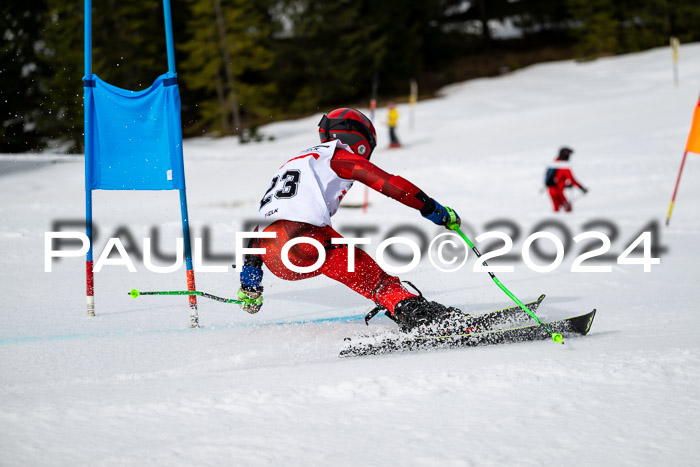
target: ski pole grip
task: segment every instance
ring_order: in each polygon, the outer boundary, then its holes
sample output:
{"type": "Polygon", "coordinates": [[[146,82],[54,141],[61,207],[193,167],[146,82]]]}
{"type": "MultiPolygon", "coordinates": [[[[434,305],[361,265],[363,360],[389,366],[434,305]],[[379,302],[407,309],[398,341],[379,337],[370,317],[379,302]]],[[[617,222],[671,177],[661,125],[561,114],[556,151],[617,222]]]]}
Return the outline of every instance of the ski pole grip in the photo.
{"type": "Polygon", "coordinates": [[[446,227],[451,230],[455,230],[455,228],[458,228],[460,224],[457,221],[457,216],[453,209],[450,208],[446,206],[444,208],[448,217],[448,220],[446,224],[446,227]]]}

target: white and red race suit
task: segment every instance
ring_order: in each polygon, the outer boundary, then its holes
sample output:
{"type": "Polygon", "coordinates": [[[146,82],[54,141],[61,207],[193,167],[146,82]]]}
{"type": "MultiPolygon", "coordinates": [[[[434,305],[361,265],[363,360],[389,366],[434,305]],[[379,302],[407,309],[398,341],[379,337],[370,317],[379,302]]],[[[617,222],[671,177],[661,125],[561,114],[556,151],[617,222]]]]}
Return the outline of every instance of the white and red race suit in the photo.
{"type": "MultiPolygon", "coordinates": [[[[332,244],[331,238],[343,238],[331,226],[331,217],[336,213],[343,198],[356,180],[373,189],[427,215],[435,211],[435,202],[413,184],[399,176],[387,173],[363,157],[353,153],[350,147],[337,140],[332,140],[303,150],[283,164],[274,175],[268,188],[260,202],[259,211],[260,222],[259,229],[278,234],[274,239],[254,239],[249,246],[266,248],[265,255],[246,255],[245,264],[258,268],[263,262],[274,275],[287,280],[299,280],[323,274],[342,283],[393,312],[395,305],[402,300],[415,296],[404,288],[397,277],[391,276],[384,272],[369,255],[360,249],[354,248],[355,268],[353,272],[348,271],[348,245],[332,244]],[[302,236],[317,239],[326,249],[326,260],[320,268],[310,273],[297,273],[285,267],[281,260],[281,249],[288,240],[302,236]]],[[[301,243],[289,249],[288,258],[295,266],[305,267],[315,264],[319,254],[312,245],[301,243]]]]}

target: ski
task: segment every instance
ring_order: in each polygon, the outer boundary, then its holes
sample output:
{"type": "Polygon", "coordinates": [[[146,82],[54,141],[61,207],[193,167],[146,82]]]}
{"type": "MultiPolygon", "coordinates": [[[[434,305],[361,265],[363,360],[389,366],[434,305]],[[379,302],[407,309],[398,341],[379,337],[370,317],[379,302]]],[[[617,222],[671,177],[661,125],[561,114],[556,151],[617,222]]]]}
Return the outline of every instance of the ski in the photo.
{"type": "MultiPolygon", "coordinates": [[[[474,323],[473,332],[449,335],[419,335],[397,334],[388,337],[384,336],[377,336],[373,338],[363,338],[355,341],[351,338],[346,338],[344,347],[339,354],[340,357],[354,357],[420,350],[468,347],[549,339],[551,335],[538,324],[506,329],[484,330],[478,323],[474,323]]],[[[595,309],[589,313],[564,319],[552,321],[547,324],[553,332],[560,333],[566,336],[577,335],[586,335],[589,331],[596,313],[595,309]]]]}
{"type": "MultiPolygon", "coordinates": [[[[488,323],[490,328],[495,325],[500,325],[515,324],[521,322],[530,320],[530,316],[525,313],[519,305],[499,310],[492,311],[477,315],[467,315],[468,319],[477,320],[481,319],[488,320],[483,323],[488,323]]],[[[537,311],[540,305],[545,298],[545,294],[541,294],[537,300],[524,304],[528,309],[534,313],[537,311]]]]}
{"type": "MultiPolygon", "coordinates": [[[[513,327],[522,322],[530,320],[530,316],[519,306],[517,305],[512,307],[490,311],[476,315],[464,314],[463,319],[470,322],[477,322],[489,328],[508,326],[513,327]]],[[[534,313],[536,312],[546,295],[542,293],[537,300],[524,304],[528,309],[534,313]]],[[[381,311],[385,311],[385,314],[389,315],[383,307],[377,307],[371,310],[365,318],[365,323],[369,326],[369,321],[377,314],[381,311]]]]}

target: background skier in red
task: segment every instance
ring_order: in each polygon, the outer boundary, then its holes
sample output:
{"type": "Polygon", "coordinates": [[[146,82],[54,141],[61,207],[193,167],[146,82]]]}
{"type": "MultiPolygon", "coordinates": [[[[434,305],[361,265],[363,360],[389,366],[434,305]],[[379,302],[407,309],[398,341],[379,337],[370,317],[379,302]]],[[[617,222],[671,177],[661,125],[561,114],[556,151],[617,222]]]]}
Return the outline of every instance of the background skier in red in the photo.
{"type": "Polygon", "coordinates": [[[571,187],[579,187],[584,193],[588,192],[587,188],[583,187],[574,177],[568,162],[574,151],[566,146],[560,149],[559,154],[552,166],[548,168],[545,178],[545,185],[547,186],[549,194],[553,204],[554,211],[557,212],[562,208],[567,212],[572,212],[572,205],[565,195],[565,189],[571,187]]]}

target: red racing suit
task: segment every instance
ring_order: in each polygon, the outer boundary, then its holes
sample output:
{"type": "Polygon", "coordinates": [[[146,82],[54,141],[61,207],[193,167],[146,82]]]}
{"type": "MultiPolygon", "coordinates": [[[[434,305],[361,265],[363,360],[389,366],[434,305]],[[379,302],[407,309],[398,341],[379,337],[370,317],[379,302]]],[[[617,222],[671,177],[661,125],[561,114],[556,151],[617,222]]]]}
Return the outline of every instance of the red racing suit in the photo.
{"type": "Polygon", "coordinates": [[[557,165],[554,177],[554,185],[548,187],[548,191],[552,201],[554,210],[556,212],[563,208],[566,212],[570,212],[572,210],[572,206],[565,196],[565,188],[573,186],[583,189],[583,186],[575,179],[569,166],[567,165],[557,165]]]}
{"type": "MultiPolygon", "coordinates": [[[[322,274],[342,283],[363,296],[383,306],[392,313],[396,304],[407,298],[416,296],[404,288],[397,277],[391,276],[381,269],[373,259],[364,251],[354,247],[355,264],[353,273],[348,271],[348,257],[349,251],[347,245],[330,243],[332,238],[343,238],[329,225],[318,226],[294,220],[280,219],[273,222],[264,229],[265,232],[275,232],[277,236],[271,239],[252,239],[248,247],[263,247],[267,252],[263,255],[245,255],[245,266],[260,267],[263,262],[272,273],[285,280],[300,280],[322,274]],[[312,237],[325,247],[326,259],[318,270],[308,273],[300,273],[290,270],[281,262],[281,249],[287,241],[299,237],[312,237]]],[[[340,179],[358,181],[379,192],[427,215],[435,211],[435,202],[416,186],[403,178],[386,172],[364,158],[339,147],[335,151],[330,162],[330,167],[340,179]]],[[[292,247],[288,253],[288,260],[296,266],[307,267],[315,264],[318,258],[318,253],[315,247],[307,243],[301,243],[292,247]]]]}

